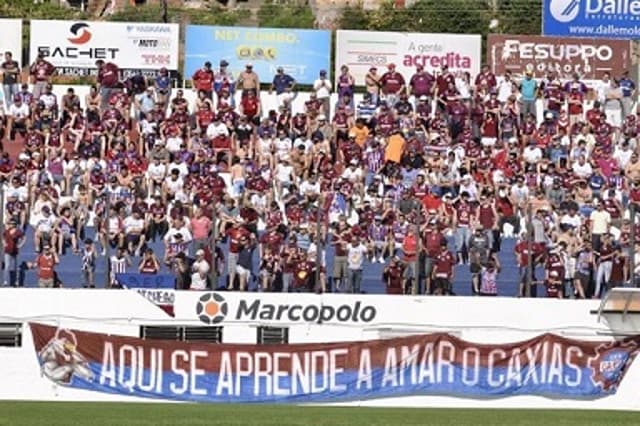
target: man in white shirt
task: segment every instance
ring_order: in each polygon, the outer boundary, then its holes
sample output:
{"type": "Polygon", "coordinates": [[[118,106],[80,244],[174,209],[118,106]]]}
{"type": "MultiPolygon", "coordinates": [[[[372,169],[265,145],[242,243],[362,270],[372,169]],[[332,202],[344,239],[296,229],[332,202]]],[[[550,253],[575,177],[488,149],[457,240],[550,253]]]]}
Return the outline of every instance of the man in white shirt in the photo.
{"type": "Polygon", "coordinates": [[[604,203],[600,201],[597,201],[597,208],[591,213],[590,217],[592,240],[592,244],[594,251],[599,252],[603,235],[608,234],[611,222],[611,217],[608,211],[604,210],[604,203]]]}
{"type": "Polygon", "coordinates": [[[157,189],[161,188],[167,173],[167,168],[165,164],[163,164],[159,158],[154,158],[153,162],[148,166],[146,173],[147,186],[151,194],[155,194],[157,189]]]}
{"type": "Polygon", "coordinates": [[[322,102],[322,113],[326,116],[330,116],[330,97],[332,89],[332,84],[328,78],[326,70],[321,70],[319,74],[319,78],[314,81],[313,87],[316,94],[317,99],[322,102]]]}
{"type": "Polygon", "coordinates": [[[138,210],[133,210],[132,214],[124,219],[124,227],[126,235],[127,248],[130,255],[139,256],[142,248],[145,242],[145,237],[144,233],[145,223],[138,210]]]}
{"type": "Polygon", "coordinates": [[[572,169],[575,175],[582,179],[586,179],[590,178],[593,173],[593,169],[590,163],[587,162],[585,156],[580,156],[577,162],[572,165],[572,169]]]}
{"type": "Polygon", "coordinates": [[[537,164],[541,160],[542,156],[542,152],[540,148],[536,144],[535,140],[531,140],[529,144],[524,148],[522,155],[523,159],[529,164],[537,164]]]}
{"type": "Polygon", "coordinates": [[[630,147],[628,141],[624,141],[620,146],[617,146],[613,155],[613,158],[617,163],[620,168],[624,170],[626,166],[631,158],[633,151],[630,147]]]}
{"type": "Polygon", "coordinates": [[[229,136],[229,131],[225,123],[221,122],[219,115],[216,115],[213,122],[207,127],[206,134],[208,138],[213,139],[219,136],[229,136]]]}
{"type": "Polygon", "coordinates": [[[359,237],[354,234],[351,238],[351,242],[347,247],[348,286],[348,291],[355,294],[359,294],[362,280],[362,272],[364,260],[367,253],[367,249],[360,241],[359,237]]]}
{"type": "Polygon", "coordinates": [[[15,131],[17,130],[23,133],[26,133],[27,126],[30,114],[30,110],[28,105],[22,101],[22,97],[19,95],[15,95],[13,103],[10,106],[8,112],[8,120],[7,129],[11,140],[13,140],[15,136],[15,131]]]}
{"type": "Polygon", "coordinates": [[[600,82],[599,81],[596,85],[597,100],[602,104],[604,104],[606,100],[606,95],[607,91],[611,88],[611,83],[610,76],[609,72],[605,72],[600,82]]]}
{"type": "Polygon", "coordinates": [[[190,287],[191,290],[206,290],[207,286],[207,280],[208,274],[210,270],[210,266],[208,262],[204,259],[205,252],[201,249],[196,251],[196,258],[192,266],[191,286],[190,287]]]}

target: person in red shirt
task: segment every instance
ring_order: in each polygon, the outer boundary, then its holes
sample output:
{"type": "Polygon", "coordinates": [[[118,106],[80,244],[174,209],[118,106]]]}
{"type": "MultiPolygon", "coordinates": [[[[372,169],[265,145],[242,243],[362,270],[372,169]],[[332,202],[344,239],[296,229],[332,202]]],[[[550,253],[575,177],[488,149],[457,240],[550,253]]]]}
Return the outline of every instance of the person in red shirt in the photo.
{"type": "Polygon", "coordinates": [[[456,263],[454,255],[448,250],[446,238],[440,242],[440,249],[434,260],[434,265],[432,273],[432,278],[435,288],[434,294],[439,295],[444,295],[453,294],[451,286],[455,275],[454,268],[455,263],[456,263]]]}
{"type": "Polygon", "coordinates": [[[254,92],[248,92],[247,96],[241,99],[240,108],[241,114],[245,116],[252,122],[255,124],[259,124],[259,118],[261,114],[261,108],[259,99],[256,96],[254,92]]]}
{"type": "Polygon", "coordinates": [[[30,66],[30,74],[33,85],[33,99],[39,99],[41,94],[43,94],[45,88],[50,82],[56,70],[52,64],[44,59],[44,56],[41,52],[38,56],[36,61],[30,66]]]}
{"type": "Polygon", "coordinates": [[[397,101],[400,94],[405,92],[406,88],[405,78],[398,71],[397,73],[395,64],[388,64],[388,71],[382,75],[380,81],[382,93],[384,96],[388,106],[392,108],[397,101]]]}
{"type": "Polygon", "coordinates": [[[403,281],[406,265],[395,255],[391,260],[390,264],[384,268],[382,278],[385,285],[386,293],[398,295],[404,294],[403,281]]]}
{"type": "Polygon", "coordinates": [[[24,245],[25,241],[24,234],[17,226],[17,222],[13,219],[9,219],[7,226],[3,233],[4,255],[4,286],[16,286],[18,274],[18,263],[17,261],[20,248],[24,245]]]}
{"type": "Polygon", "coordinates": [[[102,110],[106,109],[111,98],[116,91],[120,82],[118,66],[110,62],[107,63],[101,59],[95,62],[97,73],[96,81],[98,85],[101,97],[101,106],[102,110]]]}
{"type": "Polygon", "coordinates": [[[434,261],[440,251],[440,246],[441,242],[444,238],[444,236],[437,226],[437,220],[433,219],[428,222],[427,228],[423,230],[422,237],[423,238],[422,245],[422,252],[424,256],[425,291],[425,294],[432,294],[433,289],[431,285],[432,284],[431,280],[434,261]]]}
{"type": "Polygon", "coordinates": [[[211,63],[207,61],[204,66],[195,72],[192,77],[193,84],[194,88],[198,91],[203,91],[207,99],[213,99],[213,93],[214,73],[211,67],[211,63]]]}
{"type": "Polygon", "coordinates": [[[43,251],[39,254],[34,262],[27,263],[27,267],[32,268],[38,268],[38,286],[41,288],[53,288],[55,285],[56,277],[55,266],[59,263],[59,259],[56,253],[52,249],[51,245],[47,243],[43,247],[43,251]]]}
{"type": "Polygon", "coordinates": [[[239,222],[235,222],[226,234],[229,239],[228,269],[228,275],[229,279],[228,284],[228,289],[234,289],[234,281],[236,277],[236,267],[241,247],[240,243],[243,237],[251,239],[252,243],[255,238],[254,234],[250,232],[243,226],[239,222]]]}
{"type": "Polygon", "coordinates": [[[420,284],[418,281],[420,278],[418,272],[418,240],[416,236],[416,228],[414,226],[409,229],[402,242],[402,248],[403,258],[402,260],[407,267],[405,271],[405,278],[411,282],[411,291],[414,295],[419,293],[420,284]]]}

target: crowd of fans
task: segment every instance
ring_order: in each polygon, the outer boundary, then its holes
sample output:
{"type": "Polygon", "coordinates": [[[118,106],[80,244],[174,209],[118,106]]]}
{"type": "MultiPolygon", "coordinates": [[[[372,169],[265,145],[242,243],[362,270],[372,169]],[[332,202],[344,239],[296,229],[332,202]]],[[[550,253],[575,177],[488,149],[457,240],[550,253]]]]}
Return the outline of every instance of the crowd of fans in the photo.
{"type": "Polygon", "coordinates": [[[628,207],[640,201],[640,165],[637,138],[640,122],[634,109],[635,85],[627,74],[614,78],[605,72],[597,84],[586,85],[577,74],[564,82],[556,73],[494,76],[486,65],[477,76],[451,73],[445,65],[433,75],[419,66],[412,75],[402,75],[391,63],[384,70],[370,69],[364,81],[356,81],[345,65],[333,83],[322,69],[306,101],[296,103],[296,80],[279,68],[275,76],[258,76],[249,63],[241,74],[232,76],[224,59],[215,70],[208,61],[192,77],[192,89],[177,89],[165,68],[152,80],[138,75],[121,82],[118,65],[97,61],[97,81],[83,101],[71,89],[59,100],[52,92],[51,80],[56,68],[40,56],[30,68],[31,85],[19,83],[19,66],[7,52],[2,68],[5,106],[0,125],[6,144],[20,143],[24,147],[16,159],[3,151],[0,168],[6,202],[4,239],[5,265],[4,285],[15,285],[19,275],[18,254],[30,226],[38,258],[21,266],[39,268],[39,285],[55,286],[55,265],[66,256],[81,255],[85,287],[93,287],[96,258],[111,249],[112,286],[117,286],[116,273],[136,268],[140,273],[157,274],[164,265],[176,274],[177,288],[203,289],[220,286],[238,290],[359,292],[368,262],[385,264],[381,283],[389,294],[451,294],[455,270],[470,268],[474,294],[497,295],[501,259],[511,261],[513,254],[500,253],[502,238],[518,238],[515,253],[523,284],[528,281],[551,297],[599,297],[606,288],[634,283],[639,270],[631,270],[634,241],[628,207]],[[263,110],[262,95],[277,97],[278,110],[263,110]],[[198,91],[195,102],[186,101],[184,90],[198,91]],[[356,85],[366,88],[362,100],[355,101],[356,85]],[[151,245],[161,239],[164,248],[155,253],[151,245]],[[332,268],[327,271],[327,253],[332,253],[332,268]],[[95,229],[95,237],[87,238],[89,226],[95,229]],[[338,93],[338,102],[332,105],[331,94],[338,93]]]}

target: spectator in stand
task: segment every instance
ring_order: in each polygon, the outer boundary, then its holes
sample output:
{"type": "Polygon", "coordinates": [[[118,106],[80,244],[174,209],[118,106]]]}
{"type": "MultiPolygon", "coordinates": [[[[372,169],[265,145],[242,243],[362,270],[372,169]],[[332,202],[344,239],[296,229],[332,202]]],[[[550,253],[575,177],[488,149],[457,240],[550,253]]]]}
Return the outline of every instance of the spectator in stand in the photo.
{"type": "Polygon", "coordinates": [[[96,82],[101,98],[101,106],[102,110],[105,110],[108,104],[112,101],[112,97],[119,89],[120,80],[119,69],[116,64],[99,59],[95,63],[97,70],[96,82]]]}
{"type": "Polygon", "coordinates": [[[97,253],[94,245],[92,239],[86,239],[84,242],[84,246],[82,254],[82,267],[81,267],[83,278],[83,288],[95,288],[95,273],[96,267],[97,253]]]}
{"type": "Polygon", "coordinates": [[[7,51],[4,55],[4,61],[0,65],[0,69],[2,72],[3,87],[4,99],[6,103],[6,108],[9,108],[11,100],[19,93],[20,73],[21,72],[19,63],[13,59],[12,52],[7,51]]]}
{"type": "Polygon", "coordinates": [[[211,62],[208,61],[203,64],[203,66],[194,73],[192,77],[193,86],[196,91],[204,93],[204,96],[208,99],[213,99],[213,87],[215,78],[213,70],[211,69],[212,65],[211,62]]]}
{"type": "Polygon", "coordinates": [[[33,95],[34,99],[39,99],[40,95],[44,92],[44,88],[51,83],[51,79],[56,71],[55,67],[49,62],[44,59],[44,53],[39,53],[35,62],[30,67],[31,82],[33,83],[33,95]]]}
{"type": "Polygon", "coordinates": [[[275,89],[278,107],[289,107],[295,96],[294,89],[296,85],[296,82],[294,78],[284,72],[284,68],[282,66],[278,66],[269,91],[270,95],[275,89]]]}
{"type": "Polygon", "coordinates": [[[320,70],[318,79],[314,80],[313,89],[317,99],[321,104],[321,110],[320,112],[326,116],[330,116],[330,97],[332,90],[332,86],[331,82],[327,77],[327,70],[320,70]]]}
{"type": "Polygon", "coordinates": [[[622,117],[623,121],[627,117],[632,114],[635,95],[636,91],[636,87],[635,83],[629,76],[629,71],[625,70],[622,75],[618,82],[619,87],[621,88],[622,94],[621,105],[622,103],[622,117]]]}
{"type": "Polygon", "coordinates": [[[16,133],[20,133],[22,135],[26,134],[27,129],[30,125],[30,120],[31,114],[30,109],[27,103],[23,102],[21,95],[14,95],[13,102],[10,106],[7,113],[7,134],[10,140],[15,140],[16,133]]]}
{"type": "Polygon", "coordinates": [[[18,224],[15,219],[9,219],[3,233],[4,255],[4,267],[3,286],[9,286],[14,287],[17,285],[18,275],[18,257],[20,249],[25,244],[25,236],[22,230],[17,227],[18,224]]]}
{"type": "Polygon", "coordinates": [[[153,251],[153,249],[147,247],[144,251],[144,255],[139,264],[138,268],[138,272],[142,274],[155,275],[160,271],[161,267],[160,263],[153,251]]]}
{"type": "Polygon", "coordinates": [[[404,77],[398,71],[397,73],[395,64],[391,63],[387,65],[388,71],[380,77],[381,92],[387,104],[391,107],[395,106],[401,93],[405,93],[406,89],[406,85],[404,77]]]}
{"type": "Polygon", "coordinates": [[[43,246],[42,252],[38,255],[34,262],[27,263],[28,268],[38,268],[38,287],[43,288],[51,288],[56,287],[56,280],[57,276],[55,268],[59,263],[59,259],[55,252],[53,251],[52,246],[47,243],[43,246]]]}
{"type": "Polygon", "coordinates": [[[210,265],[205,259],[205,251],[201,249],[196,251],[196,256],[195,260],[191,266],[192,270],[191,281],[189,289],[194,290],[205,290],[209,287],[208,282],[208,274],[210,270],[210,265]]]}
{"type": "Polygon", "coordinates": [[[259,97],[260,87],[260,81],[259,77],[253,69],[253,63],[246,63],[244,71],[240,73],[237,84],[242,90],[242,95],[245,96],[251,91],[257,96],[259,97]]]}
{"type": "Polygon", "coordinates": [[[383,273],[383,281],[385,284],[387,294],[391,294],[400,295],[404,294],[404,274],[405,266],[397,256],[392,257],[389,265],[384,268],[383,273]]]}
{"type": "Polygon", "coordinates": [[[380,89],[381,85],[380,80],[380,75],[377,74],[377,67],[373,66],[368,71],[365,76],[365,81],[366,93],[370,95],[372,103],[376,106],[378,106],[380,98],[380,89]]]}

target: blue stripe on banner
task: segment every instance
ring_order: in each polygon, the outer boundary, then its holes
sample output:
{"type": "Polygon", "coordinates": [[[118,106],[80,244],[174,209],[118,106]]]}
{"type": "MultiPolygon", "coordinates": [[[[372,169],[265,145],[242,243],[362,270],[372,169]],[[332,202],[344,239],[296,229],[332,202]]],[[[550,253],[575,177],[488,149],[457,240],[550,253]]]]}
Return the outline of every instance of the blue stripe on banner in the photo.
{"type": "MultiPolygon", "coordinates": [[[[162,366],[156,365],[155,369],[117,368],[103,371],[101,364],[92,363],[90,367],[96,379],[88,381],[74,375],[71,387],[116,394],[199,402],[297,402],[342,401],[413,395],[445,395],[471,397],[494,397],[532,394],[551,397],[569,397],[588,398],[602,395],[603,391],[590,380],[590,369],[576,368],[536,368],[532,370],[525,368],[519,372],[507,368],[477,369],[477,376],[462,377],[463,369],[455,366],[434,366],[432,370],[421,371],[408,369],[398,372],[393,369],[375,368],[368,374],[360,374],[356,371],[332,371],[328,368],[324,374],[306,375],[302,371],[309,371],[301,366],[299,375],[292,377],[284,373],[277,376],[268,370],[261,375],[254,372],[231,374],[207,374],[193,370],[189,372],[179,368],[161,373],[162,366]]],[[[180,361],[188,360],[186,354],[180,361]]]]}

